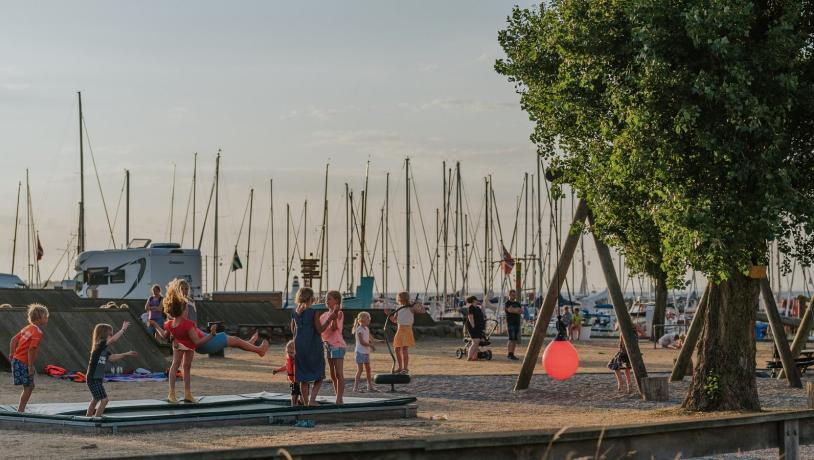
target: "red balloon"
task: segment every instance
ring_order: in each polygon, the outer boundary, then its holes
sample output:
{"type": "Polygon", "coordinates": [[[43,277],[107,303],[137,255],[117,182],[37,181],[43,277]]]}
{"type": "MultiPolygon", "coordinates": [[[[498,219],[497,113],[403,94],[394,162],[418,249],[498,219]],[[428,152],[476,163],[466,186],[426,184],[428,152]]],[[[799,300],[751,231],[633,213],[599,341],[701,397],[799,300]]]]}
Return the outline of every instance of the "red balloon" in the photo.
{"type": "Polygon", "coordinates": [[[547,374],[552,378],[558,380],[566,380],[572,377],[579,366],[579,359],[577,351],[569,341],[557,340],[553,340],[546,348],[542,357],[542,363],[547,374]]]}

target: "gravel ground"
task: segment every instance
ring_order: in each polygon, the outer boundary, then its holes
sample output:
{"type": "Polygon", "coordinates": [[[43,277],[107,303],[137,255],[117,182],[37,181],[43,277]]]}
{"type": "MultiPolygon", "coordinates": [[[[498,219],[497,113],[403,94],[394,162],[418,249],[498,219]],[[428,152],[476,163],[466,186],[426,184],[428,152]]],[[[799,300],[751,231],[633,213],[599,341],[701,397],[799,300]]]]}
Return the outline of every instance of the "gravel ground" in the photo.
{"type": "MultiPolygon", "coordinates": [[[[614,377],[605,368],[605,364],[615,351],[618,341],[596,340],[576,345],[581,357],[580,373],[570,380],[561,383],[542,375],[535,375],[529,390],[517,393],[512,390],[520,364],[505,359],[500,352],[502,341],[496,338],[493,361],[470,363],[455,358],[456,340],[424,340],[412,352],[413,383],[405,388],[405,393],[418,397],[419,418],[369,423],[322,424],[310,430],[273,426],[206,428],[118,435],[88,435],[58,432],[46,434],[12,430],[0,430],[0,446],[4,446],[3,458],[87,458],[240,447],[281,446],[296,444],[416,437],[451,433],[525,430],[532,429],[664,422],[710,416],[683,412],[679,408],[687,390],[688,380],[670,385],[671,400],[664,402],[644,402],[637,395],[617,394],[614,377]],[[448,420],[432,420],[443,415],[448,420]]],[[[193,368],[193,390],[196,395],[232,394],[265,391],[285,392],[288,386],[284,376],[271,376],[271,365],[279,365],[283,355],[282,347],[276,344],[265,358],[242,352],[229,352],[226,359],[196,358],[193,368]]],[[[790,389],[784,382],[766,378],[758,378],[759,392],[764,410],[773,411],[805,408],[806,399],[803,391],[790,389]]],[[[88,392],[84,385],[39,376],[31,403],[88,401],[88,392]]],[[[164,398],[166,394],[166,382],[136,383],[106,383],[112,399],[164,398]]],[[[669,370],[676,352],[672,350],[652,349],[652,345],[641,343],[650,374],[669,370]]],[[[0,404],[16,404],[19,392],[10,384],[11,374],[0,373],[0,404]]],[[[386,350],[374,354],[374,371],[387,371],[390,365],[386,350]]],[[[709,458],[776,458],[775,450],[709,458]]],[[[770,353],[768,344],[759,344],[758,363],[763,363],[770,353]]],[[[814,449],[803,449],[803,458],[814,458],[814,449]]],[[[353,363],[346,362],[346,376],[353,376],[353,363]]],[[[322,395],[332,394],[329,386],[323,386],[322,395]]]]}

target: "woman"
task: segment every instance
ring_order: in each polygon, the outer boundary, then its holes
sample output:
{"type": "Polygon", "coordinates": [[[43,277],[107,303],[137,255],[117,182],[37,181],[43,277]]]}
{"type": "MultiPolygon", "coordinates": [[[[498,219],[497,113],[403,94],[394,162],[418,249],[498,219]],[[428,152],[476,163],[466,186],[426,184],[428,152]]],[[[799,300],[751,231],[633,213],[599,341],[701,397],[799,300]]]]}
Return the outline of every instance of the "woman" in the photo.
{"type": "Polygon", "coordinates": [[[338,310],[332,310],[322,318],[323,322],[318,320],[316,313],[311,307],[315,301],[313,289],[306,287],[301,287],[295,297],[296,309],[292,314],[291,328],[294,335],[295,349],[295,382],[299,383],[303,402],[307,406],[314,405],[322,382],[325,377],[325,358],[321,334],[332,321],[336,318],[338,310]]]}

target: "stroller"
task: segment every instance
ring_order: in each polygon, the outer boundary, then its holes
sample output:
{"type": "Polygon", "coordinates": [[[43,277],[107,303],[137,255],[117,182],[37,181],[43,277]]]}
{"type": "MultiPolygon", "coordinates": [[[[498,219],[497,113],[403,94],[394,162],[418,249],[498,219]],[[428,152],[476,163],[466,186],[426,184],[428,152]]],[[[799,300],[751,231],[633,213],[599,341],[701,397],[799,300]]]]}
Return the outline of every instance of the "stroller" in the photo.
{"type": "MultiPolygon", "coordinates": [[[[479,345],[481,348],[478,352],[478,359],[492,360],[492,351],[487,349],[485,350],[482,348],[491,346],[491,336],[497,328],[498,322],[494,319],[485,319],[486,326],[484,331],[485,337],[480,341],[479,345]]],[[[469,348],[472,344],[472,340],[469,334],[466,324],[467,319],[465,314],[463,316],[464,320],[463,335],[463,345],[456,349],[456,358],[461,359],[468,356],[469,348]]]]}

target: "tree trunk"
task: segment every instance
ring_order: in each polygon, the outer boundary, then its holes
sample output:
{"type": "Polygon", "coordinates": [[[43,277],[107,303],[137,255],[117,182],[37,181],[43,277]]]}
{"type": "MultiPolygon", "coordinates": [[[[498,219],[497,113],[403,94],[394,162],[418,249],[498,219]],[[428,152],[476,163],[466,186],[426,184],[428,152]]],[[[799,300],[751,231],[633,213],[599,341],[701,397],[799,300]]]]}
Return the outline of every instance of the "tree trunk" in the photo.
{"type": "Polygon", "coordinates": [[[653,324],[651,332],[651,340],[655,341],[665,334],[665,330],[664,326],[666,318],[666,312],[668,292],[666,281],[666,275],[661,268],[657,268],[658,274],[654,279],[655,283],[655,306],[653,316],[653,324]]]}
{"type": "Polygon", "coordinates": [[[699,344],[698,360],[688,393],[683,405],[685,409],[697,411],[740,410],[760,410],[755,375],[755,320],[760,290],[759,280],[749,278],[736,271],[729,280],[717,285],[712,283],[709,294],[704,326],[699,344]]]}

